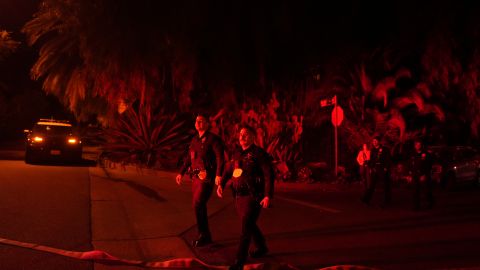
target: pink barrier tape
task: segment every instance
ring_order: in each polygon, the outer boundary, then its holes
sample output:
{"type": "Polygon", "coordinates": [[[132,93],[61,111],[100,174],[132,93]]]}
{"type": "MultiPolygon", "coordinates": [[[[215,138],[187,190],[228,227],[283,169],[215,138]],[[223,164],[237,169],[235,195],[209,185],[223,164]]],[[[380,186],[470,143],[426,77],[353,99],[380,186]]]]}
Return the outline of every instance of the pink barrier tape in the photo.
{"type": "MultiPolygon", "coordinates": [[[[2,238],[0,238],[0,244],[4,244],[14,246],[51,253],[67,257],[83,260],[88,260],[100,263],[120,265],[128,265],[152,268],[166,268],[173,269],[171,268],[184,269],[193,268],[216,269],[221,270],[228,269],[228,266],[219,266],[207,264],[195,258],[182,258],[163,261],[149,262],[137,260],[127,260],[118,258],[100,250],[87,251],[83,252],[65,250],[41,245],[2,238]]],[[[249,264],[244,267],[245,270],[299,270],[297,268],[287,264],[267,264],[260,263],[256,264],[249,264]]]]}
{"type": "Polygon", "coordinates": [[[369,267],[353,265],[340,265],[336,266],[332,266],[318,269],[316,270],[377,270],[379,269],[369,267]]]}

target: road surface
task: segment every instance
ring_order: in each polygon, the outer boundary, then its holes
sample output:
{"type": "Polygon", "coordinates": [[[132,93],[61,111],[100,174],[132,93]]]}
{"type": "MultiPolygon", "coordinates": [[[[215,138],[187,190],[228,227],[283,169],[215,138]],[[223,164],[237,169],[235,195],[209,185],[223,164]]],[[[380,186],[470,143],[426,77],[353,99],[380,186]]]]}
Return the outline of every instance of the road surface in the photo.
{"type": "MultiPolygon", "coordinates": [[[[0,237],[17,241],[39,244],[67,250],[91,250],[90,201],[90,193],[88,167],[73,167],[65,165],[27,165],[22,161],[0,160],[0,237]]],[[[41,269],[50,270],[55,269],[86,270],[93,269],[91,262],[73,259],[48,253],[6,245],[0,245],[0,269],[41,269]]]]}

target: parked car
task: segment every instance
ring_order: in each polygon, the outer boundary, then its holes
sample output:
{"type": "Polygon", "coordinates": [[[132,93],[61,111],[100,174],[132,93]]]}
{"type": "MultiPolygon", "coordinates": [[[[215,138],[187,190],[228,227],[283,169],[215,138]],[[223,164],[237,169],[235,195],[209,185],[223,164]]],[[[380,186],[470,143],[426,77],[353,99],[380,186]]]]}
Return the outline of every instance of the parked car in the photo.
{"type": "Polygon", "coordinates": [[[25,160],[26,163],[32,163],[53,158],[58,158],[63,161],[80,161],[82,156],[82,142],[71,123],[65,120],[41,119],[33,126],[32,130],[24,130],[26,135],[25,160]]]}
{"type": "Polygon", "coordinates": [[[432,168],[432,179],[440,184],[444,187],[451,188],[464,183],[471,183],[480,184],[480,152],[473,148],[468,146],[432,146],[428,148],[432,155],[434,162],[432,168]]]}

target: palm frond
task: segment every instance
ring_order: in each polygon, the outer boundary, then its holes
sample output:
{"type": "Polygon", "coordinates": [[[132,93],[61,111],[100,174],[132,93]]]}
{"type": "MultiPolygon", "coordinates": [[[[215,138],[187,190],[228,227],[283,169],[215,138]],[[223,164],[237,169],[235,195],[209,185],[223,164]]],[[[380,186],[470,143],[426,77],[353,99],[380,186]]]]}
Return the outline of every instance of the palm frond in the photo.
{"type": "Polygon", "coordinates": [[[14,52],[19,45],[21,43],[10,38],[10,33],[4,30],[0,30],[0,60],[5,58],[8,55],[14,52]]]}
{"type": "Polygon", "coordinates": [[[359,75],[359,77],[362,87],[363,90],[366,95],[370,93],[372,90],[372,85],[370,77],[367,74],[365,69],[366,69],[364,64],[362,64],[360,68],[359,75]]]}
{"type": "Polygon", "coordinates": [[[377,84],[373,91],[373,97],[378,100],[383,100],[383,106],[386,108],[388,104],[388,91],[396,87],[396,78],[394,77],[386,77],[377,84]]]}

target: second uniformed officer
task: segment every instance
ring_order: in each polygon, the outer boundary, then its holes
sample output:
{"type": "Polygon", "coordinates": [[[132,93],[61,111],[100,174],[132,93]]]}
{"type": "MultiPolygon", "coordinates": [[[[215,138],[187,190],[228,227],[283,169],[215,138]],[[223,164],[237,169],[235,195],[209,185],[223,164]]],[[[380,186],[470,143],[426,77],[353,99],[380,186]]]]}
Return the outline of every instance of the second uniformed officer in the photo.
{"type": "Polygon", "coordinates": [[[191,141],[188,154],[185,158],[179,174],[176,177],[177,184],[181,184],[183,176],[189,168],[193,179],[192,186],[193,202],[198,232],[198,238],[192,243],[194,247],[199,247],[204,246],[212,242],[211,236],[208,223],[207,204],[213,190],[214,184],[219,185],[224,165],[224,149],[222,140],[214,134],[208,131],[208,118],[204,115],[198,115],[196,118],[195,127],[198,133],[191,141]]]}
{"type": "Polygon", "coordinates": [[[364,203],[369,204],[375,190],[377,182],[383,182],[384,186],[384,198],[383,205],[388,205],[391,201],[391,183],[389,173],[390,164],[391,164],[390,152],[388,148],[380,144],[380,138],[377,136],[373,138],[372,143],[373,148],[370,154],[370,170],[371,168],[370,182],[368,185],[362,200],[364,203]]]}
{"type": "Polygon", "coordinates": [[[414,151],[412,156],[410,160],[410,172],[412,176],[412,181],[414,185],[414,210],[419,210],[420,206],[421,190],[424,189],[427,197],[428,203],[428,208],[433,207],[434,201],[432,189],[432,185],[433,185],[431,177],[432,163],[432,159],[430,153],[424,149],[422,141],[418,138],[414,143],[414,151]]]}
{"type": "Polygon", "coordinates": [[[274,181],[271,168],[271,158],[263,149],[253,144],[255,135],[255,130],[249,126],[245,126],[240,129],[239,142],[241,147],[234,152],[233,159],[227,167],[223,175],[221,183],[217,189],[217,196],[223,197],[223,189],[230,178],[235,200],[235,206],[238,214],[241,220],[241,235],[235,263],[229,269],[242,269],[246,261],[251,238],[256,248],[250,251],[250,256],[255,258],[265,255],[268,251],[264,237],[256,223],[260,214],[261,208],[267,208],[270,204],[273,194],[273,189],[274,181]]]}

